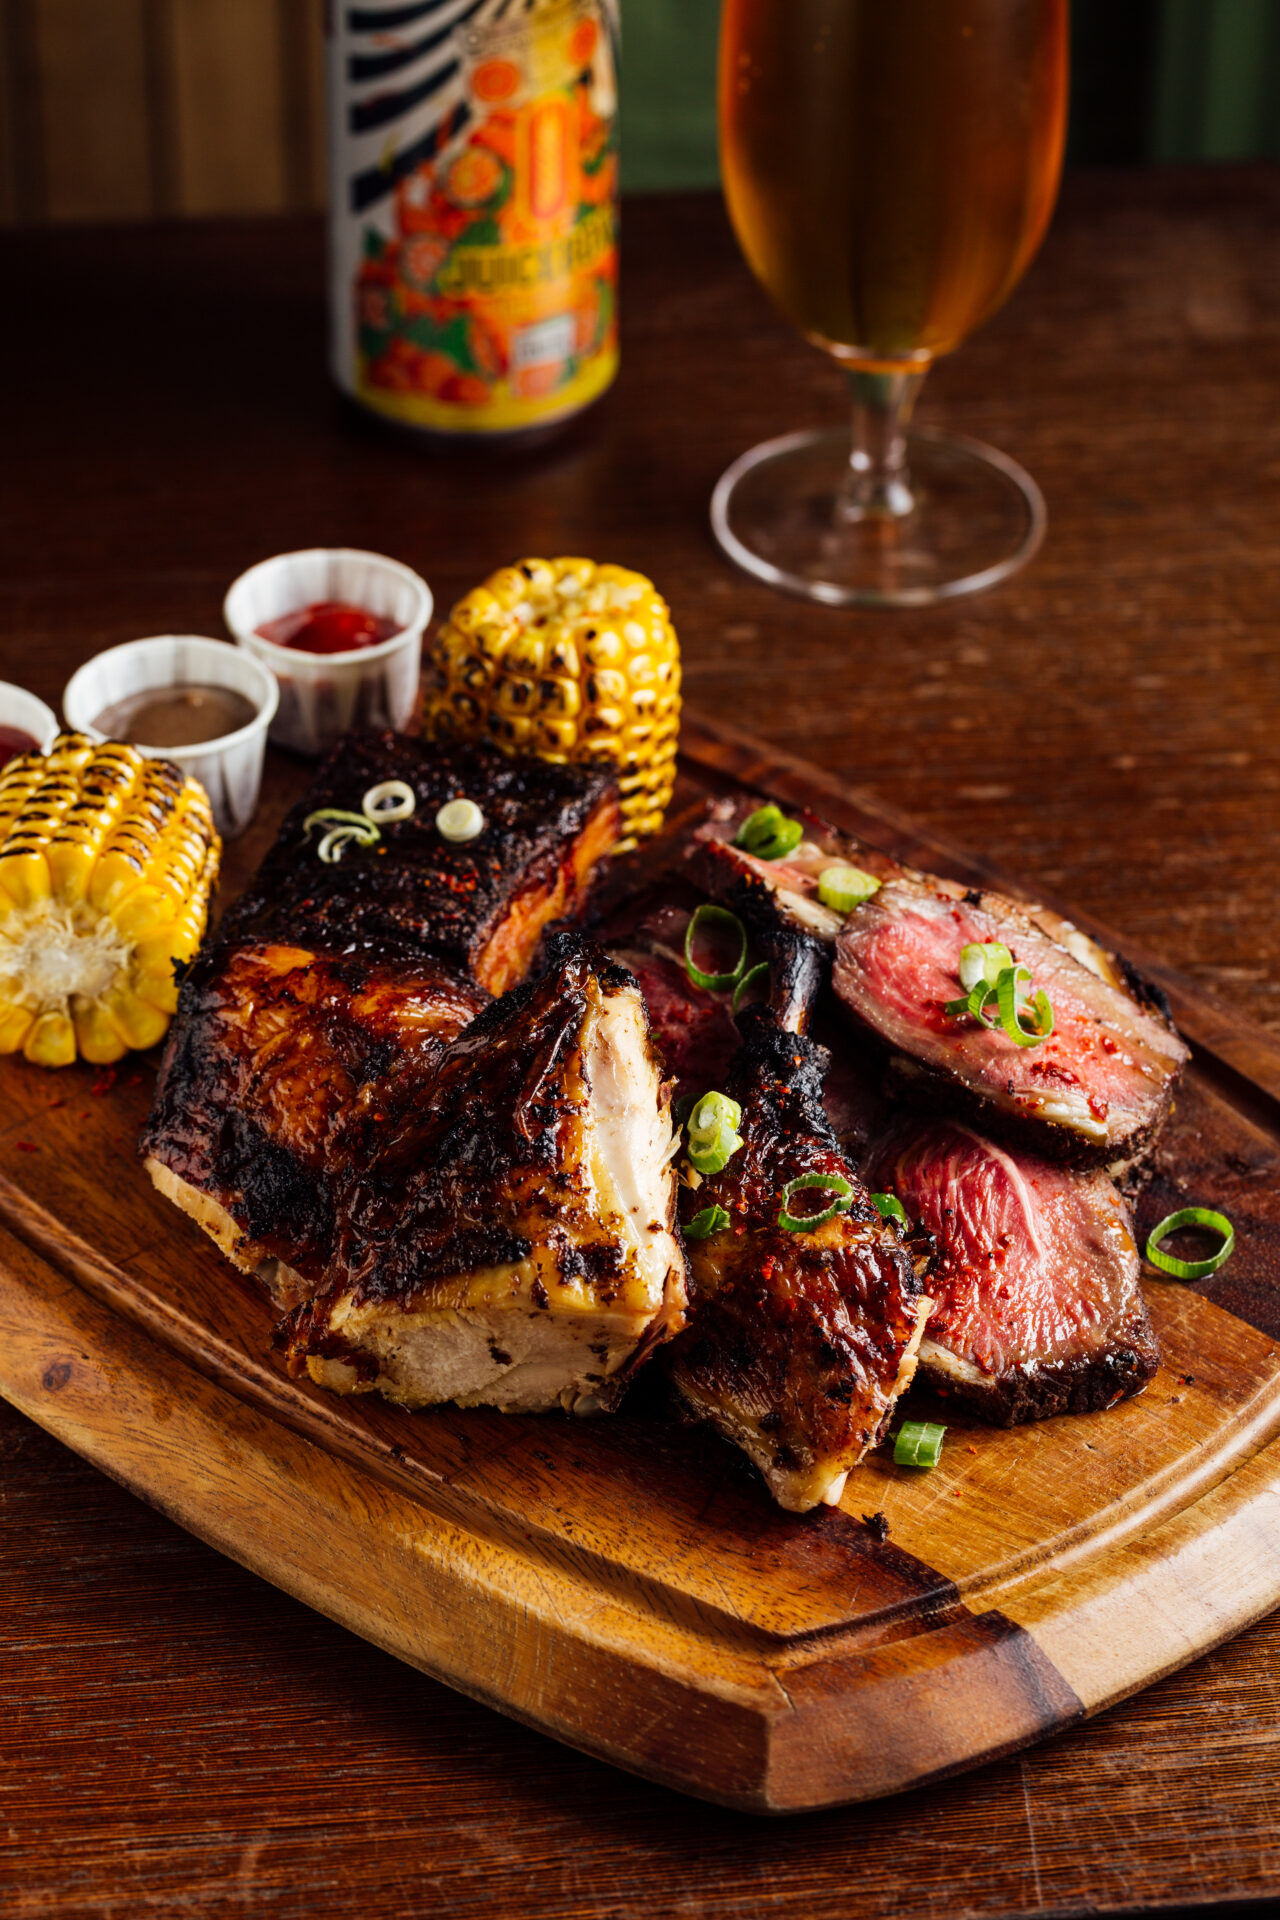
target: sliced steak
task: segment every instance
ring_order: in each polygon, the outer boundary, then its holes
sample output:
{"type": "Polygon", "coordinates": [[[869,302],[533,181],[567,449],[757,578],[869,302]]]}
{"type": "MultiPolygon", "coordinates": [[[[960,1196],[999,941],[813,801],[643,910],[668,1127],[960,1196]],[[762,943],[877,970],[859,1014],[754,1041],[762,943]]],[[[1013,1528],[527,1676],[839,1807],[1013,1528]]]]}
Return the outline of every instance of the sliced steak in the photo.
{"type": "Polygon", "coordinates": [[[1054,1415],[1098,1410],[1139,1391],[1159,1367],[1159,1354],[1139,1284],[1140,1263],[1128,1206],[1103,1170],[1076,1171],[1002,1147],[958,1122],[901,1120],[867,1158],[863,1173],[873,1187],[896,1194],[909,1215],[935,1235],[939,1257],[928,1282],[934,1303],[920,1351],[920,1372],[939,1392],[960,1398],[984,1419],[1006,1426],[1054,1415]]]}

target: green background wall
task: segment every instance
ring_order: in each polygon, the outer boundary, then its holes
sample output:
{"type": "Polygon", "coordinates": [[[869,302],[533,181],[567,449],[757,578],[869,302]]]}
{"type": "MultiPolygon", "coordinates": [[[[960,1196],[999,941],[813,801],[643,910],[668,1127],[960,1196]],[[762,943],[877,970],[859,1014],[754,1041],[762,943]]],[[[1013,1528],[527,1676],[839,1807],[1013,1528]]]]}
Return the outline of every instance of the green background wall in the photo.
{"type": "MultiPolygon", "coordinates": [[[[1074,0],[1072,22],[1073,90],[1069,160],[1109,164],[1280,157],[1280,0],[1074,0]]],[[[622,86],[624,182],[632,190],[711,185],[717,180],[714,96],[718,0],[622,0],[623,38],[622,86]]]]}

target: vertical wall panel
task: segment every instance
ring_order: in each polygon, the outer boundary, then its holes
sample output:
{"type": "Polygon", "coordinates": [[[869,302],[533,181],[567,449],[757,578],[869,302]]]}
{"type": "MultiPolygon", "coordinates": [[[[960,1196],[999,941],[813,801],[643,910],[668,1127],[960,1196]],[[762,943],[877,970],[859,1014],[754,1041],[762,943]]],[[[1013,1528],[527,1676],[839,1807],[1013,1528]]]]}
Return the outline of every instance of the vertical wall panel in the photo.
{"type": "Polygon", "coordinates": [[[289,205],[281,34],[277,0],[169,0],[178,155],[179,211],[190,213],[276,211],[289,205]]]}
{"type": "Polygon", "coordinates": [[[5,221],[17,224],[34,224],[47,218],[43,156],[42,78],[38,61],[33,0],[0,0],[0,90],[4,94],[0,113],[0,140],[5,144],[0,167],[5,221]]]}
{"type": "Polygon", "coordinates": [[[290,205],[299,208],[318,208],[325,203],[325,149],[324,42],[322,0],[278,0],[282,56],[282,79],[285,117],[287,188],[290,205]]]}
{"type": "Polygon", "coordinates": [[[47,213],[54,220],[144,217],[152,211],[150,156],[147,135],[147,98],[141,0],[35,0],[35,40],[40,72],[47,213]]]}

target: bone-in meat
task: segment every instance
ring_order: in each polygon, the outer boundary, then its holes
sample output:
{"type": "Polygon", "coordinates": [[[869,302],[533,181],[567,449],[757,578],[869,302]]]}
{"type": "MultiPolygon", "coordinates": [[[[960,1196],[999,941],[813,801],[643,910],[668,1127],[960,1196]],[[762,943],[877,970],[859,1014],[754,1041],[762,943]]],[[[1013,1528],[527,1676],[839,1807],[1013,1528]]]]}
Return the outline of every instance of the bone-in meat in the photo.
{"type": "Polygon", "coordinates": [[[338,1246],[322,1287],[287,1320],[282,1333],[291,1368],[341,1392],[376,1391],[414,1408],[449,1401],[528,1411],[557,1406],[583,1413],[612,1405],[641,1358],[683,1324],[686,1295],[684,1255],[674,1229],[675,1193],[669,1096],[650,1038],[643,1000],[633,977],[570,935],[551,941],[546,972],[492,1005],[455,1039],[425,1099],[387,1130],[369,1162],[344,1185],[338,1212],[338,1246]]]}
{"type": "MultiPolygon", "coordinates": [[[[813,1041],[778,1027],[765,1008],[742,1015],[746,1037],[722,1090],[742,1107],[742,1145],[722,1171],[681,1192],[683,1221],[716,1204],[730,1216],[724,1230],[689,1243],[692,1291],[690,1328],[671,1351],[671,1375],[684,1402],[752,1458],[779,1504],[796,1512],[838,1502],[848,1473],[883,1429],[893,1402],[910,1381],[927,1307],[912,1254],[893,1226],[881,1218],[831,1130],[820,1101],[827,1053],[813,1041]],[[789,1231],[778,1224],[788,1182],[807,1173],[840,1178],[852,1188],[852,1205],[813,1231],[789,1231]]],[[[812,1188],[793,1197],[796,1210],[824,1197],[812,1188]]]]}
{"type": "Polygon", "coordinates": [[[863,1171],[875,1187],[895,1193],[907,1211],[935,1235],[939,1254],[929,1284],[934,1303],[920,1351],[920,1373],[941,1392],[959,1398],[985,1419],[1005,1426],[1053,1415],[1098,1410],[1142,1389],[1160,1362],[1139,1282],[1140,1263],[1127,1204],[1103,1170],[1077,1171],[1003,1147],[958,1122],[903,1120],[873,1151],[863,1171]]]}
{"type": "Polygon", "coordinates": [[[616,786],[609,772],[514,760],[481,746],[431,747],[394,733],[344,738],[286,822],[254,881],[229,912],[183,985],[142,1147],[155,1184],[196,1219],[238,1265],[258,1274],[282,1306],[307,1296],[333,1249],[337,1182],[404,1103],[424,1097],[447,1045],[490,998],[526,972],[548,921],[576,911],[618,826],[616,786]],[[408,783],[417,799],[412,817],[386,823],[372,847],[349,843],[332,865],[318,858],[319,831],[304,829],[309,814],[328,807],[357,813],[369,789],[389,779],[408,783]],[[479,837],[458,846],[442,838],[434,823],[441,803],[458,796],[476,800],[487,821],[479,837]]]}

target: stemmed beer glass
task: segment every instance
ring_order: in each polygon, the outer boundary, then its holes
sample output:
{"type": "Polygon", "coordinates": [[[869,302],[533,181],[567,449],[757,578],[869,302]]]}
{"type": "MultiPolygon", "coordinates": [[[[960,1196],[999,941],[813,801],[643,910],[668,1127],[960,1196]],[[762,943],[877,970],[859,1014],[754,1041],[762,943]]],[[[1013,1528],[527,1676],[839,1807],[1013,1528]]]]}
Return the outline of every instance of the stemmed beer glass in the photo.
{"type": "Polygon", "coordinates": [[[997,309],[1021,277],[1044,235],[1058,189],[1066,120],[1068,0],[722,0],[719,82],[721,165],[729,211],[747,262],[785,316],[848,371],[854,427],[793,433],[749,450],[723,475],[713,495],[712,522],[718,542],[741,566],[772,584],[829,604],[916,605],[986,587],[1026,563],[1044,535],[1044,504],[1035,482],[1009,458],[975,441],[908,427],[927,368],[997,309]]]}

